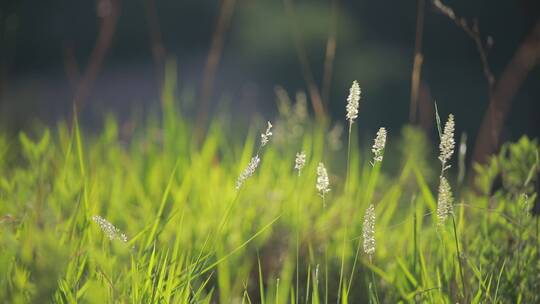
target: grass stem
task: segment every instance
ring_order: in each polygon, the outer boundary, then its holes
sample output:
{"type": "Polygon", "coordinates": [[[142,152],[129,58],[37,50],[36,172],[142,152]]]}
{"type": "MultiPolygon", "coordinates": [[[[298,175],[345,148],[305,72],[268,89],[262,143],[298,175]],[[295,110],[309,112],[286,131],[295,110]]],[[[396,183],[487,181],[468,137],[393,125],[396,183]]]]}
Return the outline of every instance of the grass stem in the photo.
{"type": "MultiPolygon", "coordinates": [[[[375,298],[377,303],[380,303],[380,301],[377,289],[376,281],[373,269],[371,268],[370,268],[372,284],[374,293],[375,294],[375,298]]],[[[373,265],[371,256],[369,259],[370,263],[371,264],[373,265]]]]}
{"type": "Polygon", "coordinates": [[[350,167],[350,163],[351,145],[351,138],[352,126],[352,122],[349,123],[348,141],[347,160],[346,172],[345,189],[348,190],[349,186],[350,167]]]}
{"type": "Polygon", "coordinates": [[[466,299],[466,290],[464,278],[462,261],[461,258],[461,252],[460,252],[456,226],[454,214],[452,213],[451,215],[453,227],[454,235],[455,242],[459,268],[460,276],[462,284],[462,294],[464,299],[466,299]]]}

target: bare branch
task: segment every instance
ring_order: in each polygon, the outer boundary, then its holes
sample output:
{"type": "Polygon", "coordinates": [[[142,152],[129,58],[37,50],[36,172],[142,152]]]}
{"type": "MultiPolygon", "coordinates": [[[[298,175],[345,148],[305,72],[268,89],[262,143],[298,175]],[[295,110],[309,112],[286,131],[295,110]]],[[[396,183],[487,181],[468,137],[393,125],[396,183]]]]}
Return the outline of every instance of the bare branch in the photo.
{"type": "Polygon", "coordinates": [[[316,116],[318,120],[323,120],[325,116],[325,112],[323,103],[310,66],[306,51],[300,32],[295,21],[296,20],[294,8],[291,0],[284,0],[285,10],[289,17],[291,23],[292,29],[291,29],[296,50],[302,69],[303,78],[308,88],[309,95],[316,116]]]}
{"type": "Polygon", "coordinates": [[[209,106],[210,100],[212,97],[214,86],[215,76],[222,54],[224,45],[225,37],[231,21],[235,6],[236,0],[223,0],[221,6],[215,29],[212,37],[211,44],[203,72],[200,101],[197,117],[197,121],[196,136],[197,140],[201,139],[205,132],[208,118],[209,106]]]}
{"type": "Polygon", "coordinates": [[[338,8],[338,0],[331,0],[331,14],[330,29],[326,45],[325,57],[324,66],[323,76],[322,93],[322,98],[324,106],[328,106],[330,96],[331,82],[333,74],[333,68],[336,51],[337,30],[338,8]]]}
{"type": "Polygon", "coordinates": [[[86,100],[102,65],[106,54],[111,46],[115,31],[120,10],[120,0],[97,0],[97,16],[101,19],[101,23],[95,46],[90,56],[89,62],[77,86],[74,96],[73,102],[78,112],[80,112],[83,107],[86,100]]]}
{"type": "Polygon", "coordinates": [[[492,42],[491,36],[484,40],[481,36],[479,29],[478,21],[474,20],[471,27],[469,22],[463,18],[456,15],[453,9],[445,5],[439,0],[432,0],[433,6],[441,13],[445,15],[450,19],[470,37],[474,42],[480,57],[484,75],[487,81],[490,98],[493,92],[493,88],[495,83],[495,79],[489,65],[488,58],[488,52],[492,42]]]}
{"type": "Polygon", "coordinates": [[[424,20],[425,0],[417,0],[417,13],[416,26],[415,41],[414,58],[412,74],[411,81],[411,85],[410,108],[409,119],[410,123],[416,123],[416,115],[418,107],[418,98],[420,86],[421,78],[421,69],[423,61],[422,49],[423,35],[424,20]]]}
{"type": "Polygon", "coordinates": [[[448,17],[470,37],[474,41],[480,57],[483,69],[483,72],[488,84],[489,106],[484,116],[477,136],[473,154],[473,162],[485,163],[487,157],[496,151],[499,145],[499,137],[507,115],[511,107],[513,99],[528,75],[531,69],[537,64],[540,57],[540,19],[537,20],[531,31],[516,51],[510,62],[501,75],[500,79],[497,82],[488,64],[488,51],[493,43],[492,38],[482,39],[478,23],[475,19],[472,24],[464,19],[459,17],[455,14],[454,10],[444,4],[439,0],[432,0],[433,6],[440,12],[448,17]]]}
{"type": "Polygon", "coordinates": [[[156,7],[155,0],[144,0],[145,13],[148,25],[149,33],[151,44],[151,49],[156,71],[157,80],[159,85],[161,85],[164,72],[164,68],[166,53],[166,49],[163,43],[162,36],[160,28],[159,19],[157,13],[156,7]]]}
{"type": "Polygon", "coordinates": [[[540,18],[536,23],[525,39],[517,49],[510,62],[506,67],[497,83],[490,101],[487,111],[484,116],[476,141],[475,148],[473,154],[473,161],[482,163],[486,161],[487,156],[495,152],[499,144],[499,137],[505,120],[510,108],[513,99],[530,72],[540,59],[540,18]]]}

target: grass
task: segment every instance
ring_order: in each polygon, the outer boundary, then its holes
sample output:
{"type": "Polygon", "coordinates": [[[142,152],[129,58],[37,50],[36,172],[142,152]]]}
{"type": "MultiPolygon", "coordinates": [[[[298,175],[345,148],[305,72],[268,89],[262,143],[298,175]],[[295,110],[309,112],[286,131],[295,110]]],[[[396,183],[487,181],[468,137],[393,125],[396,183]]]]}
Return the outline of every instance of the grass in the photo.
{"type": "Polygon", "coordinates": [[[442,226],[437,225],[437,189],[440,166],[435,150],[438,143],[430,143],[420,131],[407,127],[398,135],[398,130],[390,130],[384,161],[373,166],[371,151],[360,149],[354,137],[345,151],[333,151],[326,145],[328,125],[316,123],[301,115],[298,107],[281,100],[282,114],[275,123],[274,135],[267,146],[260,150],[258,140],[267,125],[256,123],[245,132],[216,117],[200,145],[192,137],[191,122],[182,115],[170,96],[163,102],[162,118],[151,117],[126,136],[113,118],[109,117],[99,133],[81,129],[76,120],[71,126],[60,122],[57,127],[17,138],[0,135],[0,301],[6,303],[189,303],[325,303],[366,303],[370,302],[393,303],[536,303],[540,301],[540,267],[538,247],[538,218],[528,212],[536,198],[534,187],[538,170],[538,144],[525,138],[506,148],[486,166],[476,168],[478,175],[476,191],[457,186],[453,165],[446,173],[456,197],[452,222],[442,226]],[[377,247],[372,261],[361,251],[363,214],[372,202],[375,206],[377,247]],[[316,167],[323,160],[329,174],[331,191],[325,194],[324,206],[316,188],[316,167]],[[91,218],[100,215],[128,236],[128,240],[110,239],[91,218]],[[238,176],[258,150],[262,163],[237,192],[235,187],[238,176]],[[300,177],[294,169],[295,154],[303,150],[308,156],[300,177]],[[505,185],[495,191],[491,188],[498,176],[502,176],[505,185]]]}

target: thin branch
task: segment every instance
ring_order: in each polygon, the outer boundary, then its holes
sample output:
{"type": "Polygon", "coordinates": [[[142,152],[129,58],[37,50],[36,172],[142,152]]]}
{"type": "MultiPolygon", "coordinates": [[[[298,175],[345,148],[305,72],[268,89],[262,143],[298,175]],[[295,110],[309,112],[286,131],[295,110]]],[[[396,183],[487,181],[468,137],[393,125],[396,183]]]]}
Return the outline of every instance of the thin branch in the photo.
{"type": "Polygon", "coordinates": [[[80,69],[77,62],[75,57],[73,48],[70,43],[65,41],[63,48],[64,57],[63,55],[64,61],[64,68],[66,75],[68,81],[72,89],[75,90],[76,89],[81,77],[80,69]]]}
{"type": "Polygon", "coordinates": [[[228,29],[229,29],[235,6],[236,0],[223,0],[221,5],[219,14],[214,32],[212,36],[211,44],[203,72],[200,101],[197,117],[197,126],[196,130],[197,134],[196,139],[200,141],[205,132],[208,118],[209,107],[210,99],[212,98],[216,73],[222,56],[225,38],[228,29]]]}
{"type": "Polygon", "coordinates": [[[338,9],[338,0],[331,0],[331,12],[330,29],[329,34],[326,45],[325,57],[324,66],[323,76],[322,93],[322,98],[324,106],[327,107],[329,103],[330,94],[333,71],[334,61],[336,52],[337,38],[337,31],[338,9]]]}
{"type": "Polygon", "coordinates": [[[294,45],[301,65],[303,77],[306,84],[307,85],[310,98],[317,120],[323,120],[325,116],[325,112],[320,93],[315,81],[308,59],[306,49],[299,30],[295,21],[296,19],[294,8],[291,0],[283,0],[284,2],[285,10],[290,19],[294,45]]]}
{"type": "Polygon", "coordinates": [[[488,52],[493,40],[489,36],[486,40],[482,39],[479,29],[478,21],[474,20],[471,27],[470,23],[465,19],[456,15],[453,9],[445,5],[439,0],[432,0],[434,8],[450,19],[470,37],[474,42],[480,57],[483,72],[487,82],[489,94],[491,98],[495,81],[495,77],[494,77],[488,62],[488,52]]]}
{"type": "Polygon", "coordinates": [[[150,38],[152,55],[153,56],[158,84],[161,85],[162,83],[164,71],[164,63],[166,55],[166,49],[163,43],[162,36],[160,28],[159,19],[157,13],[156,7],[155,0],[144,0],[145,13],[148,25],[149,34],[150,38]]]}
{"type": "Polygon", "coordinates": [[[484,116],[477,136],[473,154],[473,162],[484,163],[487,159],[487,157],[496,151],[499,144],[499,138],[506,117],[511,107],[512,102],[519,89],[527,77],[531,69],[537,64],[540,57],[540,19],[538,19],[530,32],[516,51],[510,62],[503,72],[497,82],[488,64],[488,52],[493,42],[491,38],[482,39],[479,28],[478,22],[475,20],[471,23],[460,17],[455,14],[454,10],[444,4],[439,0],[432,0],[433,6],[440,12],[449,18],[469,36],[474,42],[480,57],[484,75],[487,81],[488,87],[489,104],[484,116]]]}
{"type": "Polygon", "coordinates": [[[105,57],[111,45],[116,30],[117,22],[120,10],[120,0],[97,0],[97,16],[101,19],[101,23],[95,46],[90,56],[89,62],[76,88],[73,100],[75,108],[80,112],[92,88],[103,63],[105,57]]]}
{"type": "Polygon", "coordinates": [[[488,109],[483,118],[477,138],[473,154],[473,161],[482,163],[486,161],[487,156],[495,152],[499,144],[499,138],[503,125],[512,103],[513,99],[530,72],[540,59],[540,18],[536,23],[525,39],[517,49],[510,62],[505,68],[491,97],[488,109]]]}
{"type": "Polygon", "coordinates": [[[418,98],[420,85],[421,75],[421,69],[423,61],[422,49],[423,35],[424,20],[425,0],[417,0],[417,13],[416,26],[415,41],[414,58],[411,82],[410,110],[409,117],[409,122],[412,123],[416,122],[416,117],[418,106],[418,98]]]}

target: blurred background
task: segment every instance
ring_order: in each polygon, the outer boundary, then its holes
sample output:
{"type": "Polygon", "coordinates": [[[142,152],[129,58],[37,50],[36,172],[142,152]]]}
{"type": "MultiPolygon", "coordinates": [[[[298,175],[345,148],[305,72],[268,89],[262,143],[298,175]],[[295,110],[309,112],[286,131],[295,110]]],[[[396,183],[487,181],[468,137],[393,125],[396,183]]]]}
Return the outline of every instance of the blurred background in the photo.
{"type": "Polygon", "coordinates": [[[363,130],[374,130],[382,124],[395,131],[408,122],[418,123],[433,134],[433,101],[437,101],[442,117],[451,112],[456,115],[458,132],[466,131],[472,141],[478,132],[492,96],[496,95],[503,81],[511,82],[514,89],[506,100],[500,137],[502,141],[515,139],[524,133],[537,138],[540,132],[540,71],[534,54],[525,67],[512,75],[512,63],[527,40],[535,43],[534,29],[539,17],[540,0],[490,1],[449,0],[437,8],[438,1],[391,1],[295,0],[276,1],[264,0],[227,0],[189,1],[157,0],[37,1],[3,0],[0,6],[0,118],[2,127],[15,131],[29,127],[36,121],[52,124],[59,119],[68,119],[74,102],[79,104],[81,120],[90,128],[100,126],[105,112],[113,112],[122,120],[159,108],[165,65],[175,65],[177,96],[187,114],[197,120],[209,120],[225,103],[232,114],[247,120],[256,112],[270,119],[277,113],[275,87],[280,85],[292,96],[298,90],[306,91],[312,103],[318,100],[334,120],[344,121],[346,97],[352,80],[357,79],[363,90],[359,126],[363,130]],[[423,60],[417,62],[420,82],[412,82],[415,50],[423,60]],[[493,76],[493,87],[489,89],[487,68],[493,76]],[[487,66],[481,62],[485,54],[487,66]]]}

